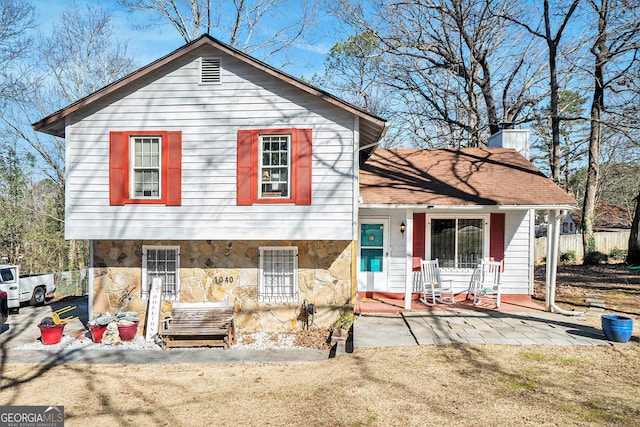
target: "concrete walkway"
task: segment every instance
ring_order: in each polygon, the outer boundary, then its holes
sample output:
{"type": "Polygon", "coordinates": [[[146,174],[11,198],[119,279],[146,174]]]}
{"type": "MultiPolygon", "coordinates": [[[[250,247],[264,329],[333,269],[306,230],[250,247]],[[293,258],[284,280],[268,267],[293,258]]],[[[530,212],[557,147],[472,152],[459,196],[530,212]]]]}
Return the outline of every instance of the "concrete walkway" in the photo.
{"type": "Polygon", "coordinates": [[[586,324],[584,316],[571,317],[545,312],[508,313],[491,311],[456,310],[452,309],[401,313],[396,315],[382,315],[366,314],[357,318],[354,329],[354,347],[401,346],[456,343],[477,344],[542,345],[608,345],[613,343],[606,340],[602,331],[586,324]]]}
{"type": "Polygon", "coordinates": [[[95,350],[80,348],[55,352],[47,351],[10,349],[4,353],[4,363],[30,363],[47,365],[74,364],[213,364],[234,364],[257,363],[263,364],[278,363],[305,363],[329,359],[329,350],[297,349],[286,350],[274,349],[258,350],[234,349],[224,350],[220,348],[191,349],[149,350],[95,350]]]}
{"type": "MultiPolygon", "coordinates": [[[[449,307],[428,311],[413,311],[396,314],[363,314],[355,319],[353,346],[356,352],[363,347],[389,347],[456,343],[473,344],[543,345],[613,345],[605,339],[602,330],[588,325],[585,316],[571,317],[543,312],[500,312],[492,310],[473,310],[449,307]]],[[[304,349],[300,350],[278,349],[255,350],[245,349],[172,349],[164,351],[158,350],[100,350],[82,347],[57,351],[15,349],[21,344],[36,341],[40,336],[36,326],[43,315],[50,313],[52,308],[40,307],[29,307],[22,310],[19,316],[12,315],[0,334],[0,363],[33,363],[49,365],[73,363],[143,364],[280,363],[304,363],[328,359],[332,353],[328,350],[304,349]]],[[[84,324],[77,318],[64,331],[84,331],[84,324]]],[[[635,335],[630,343],[614,345],[632,345],[639,339],[635,335]]]]}

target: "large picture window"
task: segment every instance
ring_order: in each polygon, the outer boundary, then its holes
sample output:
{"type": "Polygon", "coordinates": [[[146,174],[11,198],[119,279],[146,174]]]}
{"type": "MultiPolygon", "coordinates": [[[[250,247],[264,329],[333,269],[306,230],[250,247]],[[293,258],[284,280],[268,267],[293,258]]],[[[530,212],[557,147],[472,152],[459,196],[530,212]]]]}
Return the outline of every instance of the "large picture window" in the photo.
{"type": "Polygon", "coordinates": [[[258,300],[262,302],[297,302],[297,281],[298,259],[298,251],[297,247],[260,247],[258,300]]]}
{"type": "Polygon", "coordinates": [[[148,299],[151,286],[154,278],[160,278],[162,281],[161,295],[163,300],[178,300],[179,296],[179,247],[175,246],[143,246],[142,273],[142,299],[148,299]]]}
{"type": "Polygon", "coordinates": [[[430,255],[431,259],[438,259],[440,267],[451,268],[475,268],[484,256],[485,250],[485,220],[480,218],[432,218],[430,222],[430,255]]]}

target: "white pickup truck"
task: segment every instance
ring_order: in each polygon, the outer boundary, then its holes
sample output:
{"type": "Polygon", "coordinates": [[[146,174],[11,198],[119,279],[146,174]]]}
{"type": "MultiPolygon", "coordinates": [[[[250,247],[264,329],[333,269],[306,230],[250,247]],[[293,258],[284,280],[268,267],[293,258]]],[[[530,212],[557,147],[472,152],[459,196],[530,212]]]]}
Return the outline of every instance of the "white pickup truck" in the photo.
{"type": "Polygon", "coordinates": [[[7,292],[7,303],[9,310],[13,311],[19,308],[21,303],[29,303],[33,305],[42,305],[45,301],[45,296],[50,293],[54,293],[56,286],[56,274],[50,273],[20,276],[19,271],[19,267],[14,265],[0,265],[0,291],[7,292]]]}

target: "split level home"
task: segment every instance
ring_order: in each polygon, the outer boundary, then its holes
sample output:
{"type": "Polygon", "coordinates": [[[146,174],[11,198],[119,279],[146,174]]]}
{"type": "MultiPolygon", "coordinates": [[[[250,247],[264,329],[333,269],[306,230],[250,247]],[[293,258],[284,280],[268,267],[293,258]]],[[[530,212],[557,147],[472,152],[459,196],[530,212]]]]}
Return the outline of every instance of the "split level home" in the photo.
{"type": "MultiPolygon", "coordinates": [[[[513,148],[442,150],[378,149],[388,122],[247,55],[206,35],[33,124],[35,130],[66,139],[65,238],[90,241],[90,305],[93,315],[120,310],[137,312],[142,320],[138,333],[144,333],[151,282],[161,278],[161,316],[168,315],[174,302],[234,302],[237,327],[243,331],[289,332],[301,328],[303,304],[315,304],[314,325],[329,326],[340,314],[352,310],[357,294],[394,294],[409,301],[417,291],[414,282],[416,259],[439,258],[444,273],[455,279],[457,293],[465,292],[473,266],[486,257],[504,261],[505,293],[530,295],[532,288],[534,209],[566,209],[576,203],[513,148]]],[[[502,132],[494,146],[508,140],[522,145],[522,131],[502,132]]]]}

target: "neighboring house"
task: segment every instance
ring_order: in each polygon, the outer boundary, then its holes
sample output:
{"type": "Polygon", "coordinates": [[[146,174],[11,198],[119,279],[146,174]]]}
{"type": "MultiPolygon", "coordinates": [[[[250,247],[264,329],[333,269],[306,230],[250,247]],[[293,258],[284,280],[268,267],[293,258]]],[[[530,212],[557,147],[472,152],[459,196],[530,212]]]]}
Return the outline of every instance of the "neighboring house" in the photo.
{"type": "Polygon", "coordinates": [[[571,215],[567,215],[562,218],[561,225],[561,229],[560,231],[561,235],[565,235],[576,234],[577,232],[576,222],[573,219],[571,215]]]}
{"type": "Polygon", "coordinates": [[[65,238],[90,240],[90,305],[94,314],[121,309],[138,312],[145,320],[152,279],[162,278],[162,316],[169,314],[172,302],[234,301],[238,327],[244,331],[288,332],[299,328],[304,301],[316,305],[315,325],[328,326],[354,303],[356,290],[412,294],[414,257],[438,257],[462,287],[474,262],[486,256],[504,260],[508,292],[530,294],[533,226],[531,209],[561,209],[575,202],[512,149],[426,150],[375,150],[387,129],[386,121],[330,95],[206,35],[34,124],[34,129],[66,139],[65,238]]]}
{"type": "MultiPolygon", "coordinates": [[[[572,235],[578,233],[578,227],[577,225],[579,220],[577,214],[568,214],[563,216],[561,222],[560,235],[572,235]]],[[[545,211],[543,215],[538,215],[536,223],[535,234],[536,237],[542,237],[547,235],[548,227],[548,216],[545,211]]]]}

